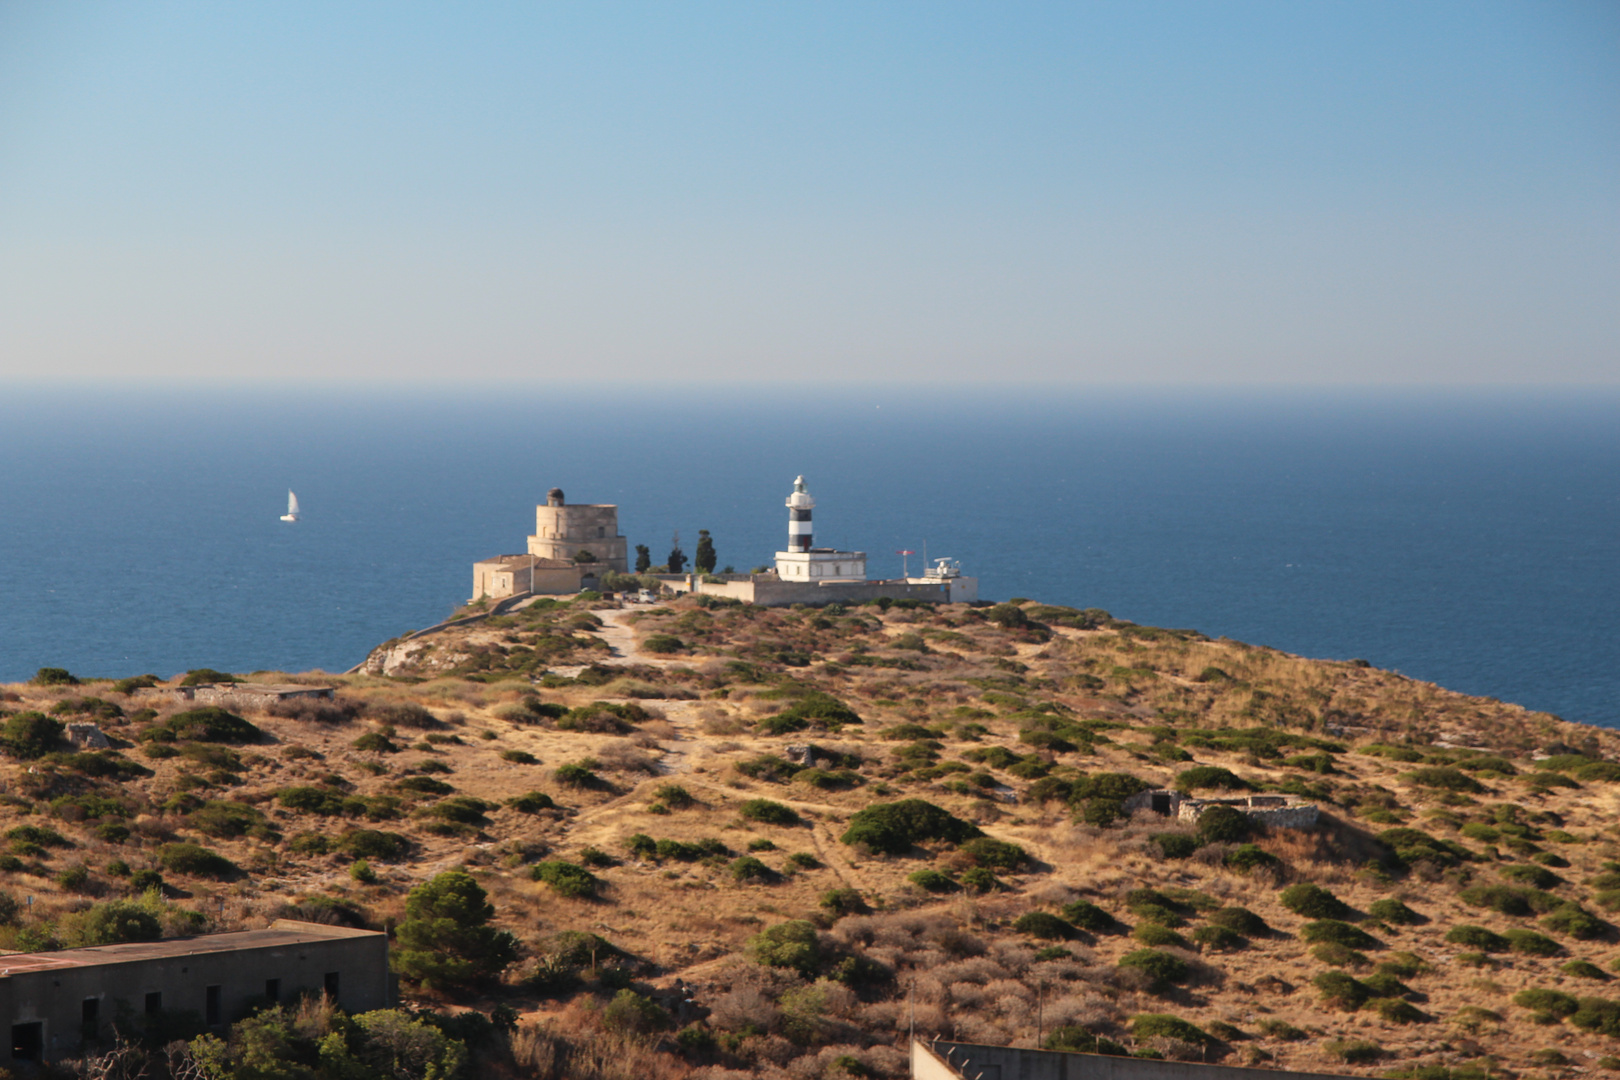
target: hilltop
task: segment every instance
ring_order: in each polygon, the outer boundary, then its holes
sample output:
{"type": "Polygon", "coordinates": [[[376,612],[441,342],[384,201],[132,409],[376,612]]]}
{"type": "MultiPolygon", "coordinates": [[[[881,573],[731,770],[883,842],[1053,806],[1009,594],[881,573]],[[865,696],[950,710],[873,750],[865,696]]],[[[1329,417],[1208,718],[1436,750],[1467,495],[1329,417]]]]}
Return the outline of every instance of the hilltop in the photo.
{"type": "Polygon", "coordinates": [[[410,889],[443,870],[468,867],[527,952],[495,989],[415,994],[484,1009],[503,1000],[523,1014],[508,1059],[520,1072],[560,1060],[587,1076],[585,1049],[611,1037],[627,1075],[898,1075],[907,1028],[971,1041],[1054,1045],[1311,1070],[1443,1077],[1620,1068],[1620,990],[1610,989],[1620,878],[1615,822],[1620,743],[1613,734],[1351,662],[1312,660],[1191,631],[1142,627],[1097,612],[1029,602],[935,609],[906,603],[777,610],[691,598],[651,608],[585,596],[531,605],[379,648],[356,675],[253,673],[245,681],[334,685],[335,698],[202,716],[130,681],[5,687],[1,888],[38,899],[0,930],[12,949],[83,942],[97,905],[162,881],[168,932],[259,924],[281,913],[393,926],[410,889]],[[1275,792],[1320,808],[1312,828],[1267,828],[1229,811],[1189,822],[1124,809],[1129,795],[1166,787],[1208,798],[1275,792]],[[115,746],[94,753],[63,748],[42,718],[98,721],[115,746]],[[618,1002],[652,1002],[629,1023],[618,1002]]]}

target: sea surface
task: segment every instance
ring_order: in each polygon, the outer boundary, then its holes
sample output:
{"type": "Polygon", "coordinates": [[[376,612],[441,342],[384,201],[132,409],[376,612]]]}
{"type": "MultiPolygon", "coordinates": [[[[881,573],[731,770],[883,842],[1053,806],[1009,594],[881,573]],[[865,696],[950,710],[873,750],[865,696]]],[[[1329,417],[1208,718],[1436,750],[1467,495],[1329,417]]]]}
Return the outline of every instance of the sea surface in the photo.
{"type": "Polygon", "coordinates": [[[903,549],[959,559],[989,600],[1019,596],[1106,610],[1145,624],[1188,627],[1315,657],[1364,659],[1418,678],[1600,725],[1620,727],[1620,392],[989,390],[755,387],[729,391],[493,385],[473,391],[245,387],[184,390],[0,386],[0,680],[22,680],[48,664],[93,677],[190,670],[346,670],[383,639],[436,622],[469,596],[473,560],[524,550],[536,503],[555,485],[572,501],[618,503],[622,532],[664,561],[676,530],[690,555],[701,527],[712,531],[721,562],[743,570],[768,562],[786,537],[785,497],[801,472],[816,499],[815,542],[867,551],[873,576],[899,574],[903,549]],[[296,526],[279,522],[292,487],[306,515],[296,526]]]}

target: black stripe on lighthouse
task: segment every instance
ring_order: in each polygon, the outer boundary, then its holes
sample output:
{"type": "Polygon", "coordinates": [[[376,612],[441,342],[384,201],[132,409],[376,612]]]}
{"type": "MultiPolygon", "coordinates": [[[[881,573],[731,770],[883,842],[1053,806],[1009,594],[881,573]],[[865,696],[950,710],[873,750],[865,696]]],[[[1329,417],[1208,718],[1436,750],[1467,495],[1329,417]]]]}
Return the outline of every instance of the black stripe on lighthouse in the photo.
{"type": "Polygon", "coordinates": [[[812,545],[812,511],[808,509],[790,509],[789,538],[789,551],[808,552],[812,545]]]}

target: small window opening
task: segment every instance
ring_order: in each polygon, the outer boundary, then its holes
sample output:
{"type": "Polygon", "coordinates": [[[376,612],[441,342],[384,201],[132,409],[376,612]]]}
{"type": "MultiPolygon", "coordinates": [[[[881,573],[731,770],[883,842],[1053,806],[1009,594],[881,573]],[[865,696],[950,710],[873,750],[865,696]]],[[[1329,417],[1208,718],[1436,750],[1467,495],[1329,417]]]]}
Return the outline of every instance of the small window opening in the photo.
{"type": "Polygon", "coordinates": [[[39,1021],[12,1025],[12,1059],[19,1061],[34,1061],[39,1059],[43,1046],[43,1024],[39,1021]]]}

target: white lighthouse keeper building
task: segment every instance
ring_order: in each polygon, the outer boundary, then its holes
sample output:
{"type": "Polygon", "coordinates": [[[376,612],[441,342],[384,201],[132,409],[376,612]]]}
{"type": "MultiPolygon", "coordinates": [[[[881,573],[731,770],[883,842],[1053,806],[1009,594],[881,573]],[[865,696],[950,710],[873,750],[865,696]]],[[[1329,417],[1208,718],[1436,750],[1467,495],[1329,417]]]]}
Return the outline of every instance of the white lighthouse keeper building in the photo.
{"type": "Polygon", "coordinates": [[[789,513],[789,550],[776,552],[775,561],[777,575],[784,581],[812,583],[866,580],[866,553],[813,547],[812,511],[815,504],[802,475],[795,480],[793,491],[785,500],[789,513]]]}

